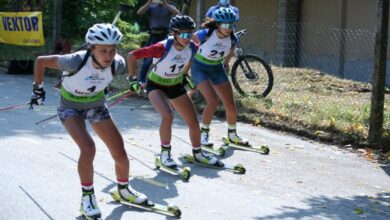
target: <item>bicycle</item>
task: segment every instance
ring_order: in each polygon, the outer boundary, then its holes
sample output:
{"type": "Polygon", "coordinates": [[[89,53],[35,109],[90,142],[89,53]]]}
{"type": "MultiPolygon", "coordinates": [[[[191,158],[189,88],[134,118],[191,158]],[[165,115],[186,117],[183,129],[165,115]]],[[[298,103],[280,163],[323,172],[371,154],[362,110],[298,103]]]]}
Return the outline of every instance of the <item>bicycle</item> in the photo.
{"type": "MultiPolygon", "coordinates": [[[[267,96],[271,91],[273,86],[273,73],[271,67],[263,59],[258,56],[254,54],[245,54],[243,49],[239,42],[236,49],[235,54],[236,60],[235,60],[231,69],[231,80],[235,88],[242,96],[247,97],[263,98],[267,96]]],[[[234,34],[239,38],[243,36],[247,33],[247,29],[240,30],[234,34]]]]}

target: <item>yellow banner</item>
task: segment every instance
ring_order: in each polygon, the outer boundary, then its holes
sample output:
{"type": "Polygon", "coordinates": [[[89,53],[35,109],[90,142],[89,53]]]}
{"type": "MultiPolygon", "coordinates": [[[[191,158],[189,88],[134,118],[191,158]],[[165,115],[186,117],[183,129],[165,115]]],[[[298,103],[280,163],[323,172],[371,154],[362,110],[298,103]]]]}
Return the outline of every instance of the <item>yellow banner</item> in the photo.
{"type": "Polygon", "coordinates": [[[0,12],[0,43],[28,46],[41,46],[45,44],[43,33],[42,16],[42,12],[0,12]]]}

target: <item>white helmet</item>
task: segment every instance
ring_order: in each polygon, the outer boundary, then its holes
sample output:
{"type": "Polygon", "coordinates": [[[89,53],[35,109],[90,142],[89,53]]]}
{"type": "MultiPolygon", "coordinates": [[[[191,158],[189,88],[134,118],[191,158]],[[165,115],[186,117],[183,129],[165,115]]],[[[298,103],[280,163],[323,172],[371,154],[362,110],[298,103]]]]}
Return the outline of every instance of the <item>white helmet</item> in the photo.
{"type": "Polygon", "coordinates": [[[97,44],[115,45],[120,44],[120,43],[122,39],[122,34],[117,27],[113,26],[112,24],[104,23],[99,23],[101,24],[96,24],[90,28],[89,28],[87,33],[85,37],[87,43],[94,45],[97,44]]]}

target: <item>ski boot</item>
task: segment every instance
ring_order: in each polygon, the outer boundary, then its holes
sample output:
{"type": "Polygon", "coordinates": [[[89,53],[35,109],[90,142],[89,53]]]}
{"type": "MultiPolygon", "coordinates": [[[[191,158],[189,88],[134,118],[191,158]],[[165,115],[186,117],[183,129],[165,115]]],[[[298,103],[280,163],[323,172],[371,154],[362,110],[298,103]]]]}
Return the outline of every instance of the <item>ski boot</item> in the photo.
{"type": "Polygon", "coordinates": [[[86,194],[82,196],[81,201],[80,212],[82,216],[89,220],[94,220],[101,219],[101,212],[98,206],[97,205],[95,194],[93,192],[90,194],[86,194]]]}
{"type": "Polygon", "coordinates": [[[165,147],[161,147],[161,151],[160,158],[161,164],[166,167],[173,169],[175,169],[177,168],[177,164],[176,163],[171,157],[171,147],[167,148],[165,147]]]}
{"type": "Polygon", "coordinates": [[[213,145],[213,143],[211,142],[209,142],[209,133],[210,129],[208,128],[203,128],[202,126],[201,131],[201,145],[207,147],[212,147],[213,145]]]}
{"type": "Polygon", "coordinates": [[[199,163],[206,164],[204,165],[218,166],[218,165],[220,162],[217,158],[210,155],[204,154],[202,150],[200,149],[198,150],[193,150],[193,156],[195,161],[199,163]]]}
{"type": "Polygon", "coordinates": [[[111,191],[111,195],[114,200],[121,203],[122,204],[141,209],[149,211],[166,215],[173,216],[180,218],[181,214],[181,210],[176,206],[167,206],[160,204],[154,203],[148,200],[145,195],[138,193],[133,190],[131,190],[126,187],[123,189],[122,187],[118,187],[119,191],[113,190],[115,191],[111,191]],[[127,197],[125,197],[129,194],[131,196],[127,197]],[[127,195],[123,195],[123,194],[127,194],[127,195]],[[122,191],[121,193],[119,192],[122,191]]]}
{"type": "Polygon", "coordinates": [[[210,167],[210,168],[223,169],[231,171],[235,173],[243,174],[247,171],[246,170],[243,165],[239,164],[233,165],[226,164],[214,157],[209,155],[204,154],[201,150],[193,150],[193,155],[184,155],[184,158],[187,162],[192,163],[203,166],[210,167]]]}
{"type": "Polygon", "coordinates": [[[228,139],[230,143],[232,143],[236,145],[245,146],[249,146],[249,144],[248,140],[244,139],[237,135],[236,129],[228,129],[228,139]]]}
{"type": "Polygon", "coordinates": [[[207,151],[207,152],[221,156],[224,156],[225,153],[225,149],[221,147],[216,148],[212,147],[215,145],[211,142],[209,142],[209,129],[207,128],[203,128],[202,126],[201,131],[201,146],[202,150],[207,151]]]}
{"type": "Polygon", "coordinates": [[[229,147],[237,148],[238,149],[251,151],[256,152],[263,154],[269,154],[269,150],[268,146],[264,145],[263,145],[259,147],[255,147],[250,144],[249,144],[248,140],[244,139],[237,135],[236,129],[229,129],[228,132],[228,136],[226,139],[224,136],[223,140],[224,144],[229,147]]]}
{"type": "Polygon", "coordinates": [[[141,205],[148,204],[148,200],[146,196],[143,194],[138,192],[133,189],[129,189],[128,185],[119,186],[118,184],[118,190],[119,194],[123,200],[128,202],[137,204],[141,205]]]}

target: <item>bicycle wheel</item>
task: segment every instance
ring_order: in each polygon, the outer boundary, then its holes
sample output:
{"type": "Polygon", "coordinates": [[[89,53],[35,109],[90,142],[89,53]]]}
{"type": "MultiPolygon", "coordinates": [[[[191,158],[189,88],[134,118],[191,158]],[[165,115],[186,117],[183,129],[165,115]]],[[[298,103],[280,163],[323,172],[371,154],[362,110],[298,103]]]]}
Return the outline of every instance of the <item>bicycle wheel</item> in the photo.
{"type": "Polygon", "coordinates": [[[239,57],[234,63],[232,67],[231,74],[232,81],[235,88],[242,96],[247,97],[252,97],[261,98],[265,97],[269,94],[272,89],[273,85],[273,74],[270,66],[262,59],[256,55],[248,54],[239,57]]]}

